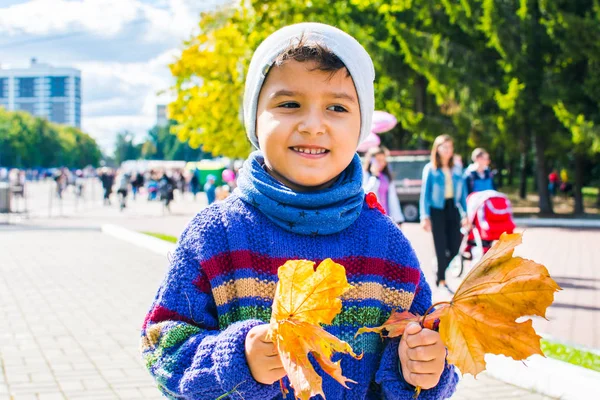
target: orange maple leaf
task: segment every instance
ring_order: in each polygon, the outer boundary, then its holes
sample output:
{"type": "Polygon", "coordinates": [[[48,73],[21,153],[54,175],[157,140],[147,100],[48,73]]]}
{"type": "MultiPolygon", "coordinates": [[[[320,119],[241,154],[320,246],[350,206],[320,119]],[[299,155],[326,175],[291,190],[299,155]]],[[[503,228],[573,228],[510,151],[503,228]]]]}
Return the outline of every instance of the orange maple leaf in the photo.
{"type": "Polygon", "coordinates": [[[314,270],[314,262],[305,260],[287,261],[278,271],[279,281],[276,288],[269,331],[267,337],[275,343],[284,368],[297,398],[305,400],[318,394],[325,398],[322,388],[322,379],[315,371],[308,357],[308,353],[312,354],[323,370],[347,388],[347,382],[357,383],[342,375],[340,361],[332,363],[331,358],[335,352],[347,353],[360,360],[348,343],[340,340],[323,329],[319,324],[330,324],[342,308],[341,295],[352,287],[347,281],[344,267],[327,258],[314,270]]]}
{"type": "Polygon", "coordinates": [[[544,266],[520,257],[513,257],[514,248],[522,242],[522,234],[503,234],[499,241],[489,250],[478,265],[467,275],[450,302],[441,302],[431,307],[423,317],[412,314],[407,311],[400,313],[394,312],[382,326],[375,328],[362,328],[356,333],[377,332],[387,337],[396,337],[402,335],[407,324],[413,320],[430,329],[438,319],[440,335],[448,350],[448,362],[458,367],[463,374],[469,373],[475,376],[485,369],[484,355],[487,353],[504,355],[520,361],[534,354],[544,355],[539,345],[541,337],[536,334],[530,319],[522,322],[515,322],[520,317],[537,315],[545,318],[545,310],[552,304],[555,292],[561,289],[551,277],[544,266]],[[437,309],[429,315],[429,311],[439,305],[437,309]]]}

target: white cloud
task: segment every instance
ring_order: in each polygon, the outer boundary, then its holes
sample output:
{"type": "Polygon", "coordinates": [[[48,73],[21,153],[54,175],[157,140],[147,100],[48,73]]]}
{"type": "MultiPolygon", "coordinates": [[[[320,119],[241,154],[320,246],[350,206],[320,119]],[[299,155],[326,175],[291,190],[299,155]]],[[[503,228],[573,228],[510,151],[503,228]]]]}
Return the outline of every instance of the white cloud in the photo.
{"type": "Polygon", "coordinates": [[[134,134],[135,138],[134,142],[141,142],[145,137],[146,132],[155,124],[155,116],[137,115],[131,116],[113,116],[89,117],[83,120],[83,130],[95,138],[97,142],[104,152],[111,155],[114,150],[115,139],[117,132],[128,131],[134,134]]]}
{"type": "Polygon", "coordinates": [[[167,66],[175,57],[177,50],[168,50],[148,62],[128,63],[102,63],[92,62],[80,63],[75,66],[82,70],[82,81],[84,82],[82,128],[93,136],[98,138],[104,148],[111,147],[117,132],[124,130],[131,130],[135,135],[137,140],[143,140],[147,131],[156,123],[156,104],[167,104],[172,98],[168,90],[172,83],[172,79],[167,66]],[[106,96],[108,90],[110,95],[106,96]]]}
{"type": "Polygon", "coordinates": [[[123,25],[136,19],[140,6],[138,1],[132,0],[88,0],[80,2],[72,2],[64,0],[33,0],[26,3],[15,5],[3,10],[0,16],[0,29],[10,35],[23,34],[44,35],[65,33],[75,30],[82,30],[91,31],[102,36],[110,36],[119,32],[123,25]]]}
{"type": "Polygon", "coordinates": [[[165,36],[187,37],[196,26],[199,10],[216,2],[213,1],[203,2],[204,7],[196,8],[191,7],[192,2],[184,0],[169,0],[165,6],[161,7],[145,3],[139,0],[84,0],[77,2],[62,0],[32,0],[26,3],[19,4],[4,8],[0,14],[0,31],[10,36],[26,34],[39,36],[46,35],[58,35],[81,31],[104,37],[113,37],[117,35],[130,25],[142,24],[146,25],[144,40],[161,40],[165,36]]]}

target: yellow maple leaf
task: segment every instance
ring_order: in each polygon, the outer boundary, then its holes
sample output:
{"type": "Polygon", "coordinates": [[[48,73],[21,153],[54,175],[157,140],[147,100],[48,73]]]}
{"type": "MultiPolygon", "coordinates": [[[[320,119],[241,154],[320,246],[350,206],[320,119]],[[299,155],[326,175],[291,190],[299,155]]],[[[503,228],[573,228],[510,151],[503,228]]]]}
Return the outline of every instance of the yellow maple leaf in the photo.
{"type": "Polygon", "coordinates": [[[431,328],[436,320],[439,320],[439,330],[441,338],[448,349],[447,361],[459,368],[462,373],[469,373],[475,376],[485,369],[484,355],[487,353],[504,355],[520,361],[534,354],[544,355],[539,345],[541,337],[536,334],[530,319],[520,322],[515,322],[520,317],[537,315],[545,318],[545,311],[553,301],[555,292],[561,289],[551,277],[544,266],[520,257],[513,257],[514,248],[522,242],[522,234],[503,234],[499,241],[489,250],[478,265],[467,275],[450,302],[438,302],[439,307],[430,315],[427,311],[425,317],[417,316],[408,312],[393,313],[383,326],[375,328],[362,328],[356,333],[373,332],[383,333],[386,337],[396,337],[402,335],[407,324],[412,321],[420,322],[422,326],[431,328]]]}
{"type": "Polygon", "coordinates": [[[315,371],[308,357],[310,352],[323,370],[347,388],[347,382],[355,382],[343,376],[340,363],[331,361],[332,355],[337,352],[347,353],[358,359],[362,356],[356,356],[349,344],[340,340],[323,329],[319,324],[330,324],[342,308],[341,295],[352,287],[347,281],[344,267],[327,258],[314,270],[314,262],[303,260],[288,261],[277,270],[279,279],[272,308],[270,327],[267,338],[274,342],[291,385],[297,398],[304,400],[319,394],[325,398],[322,388],[322,379],[315,371]]]}

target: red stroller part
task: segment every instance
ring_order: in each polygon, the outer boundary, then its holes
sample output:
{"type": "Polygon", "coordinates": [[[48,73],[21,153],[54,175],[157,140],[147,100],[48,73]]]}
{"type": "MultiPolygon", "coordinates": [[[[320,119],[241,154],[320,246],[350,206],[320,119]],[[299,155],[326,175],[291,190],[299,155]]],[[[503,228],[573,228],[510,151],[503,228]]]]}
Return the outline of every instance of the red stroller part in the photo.
{"type": "Polygon", "coordinates": [[[461,257],[460,270],[456,276],[461,276],[463,271],[463,260],[469,260],[475,265],[491,247],[494,241],[499,240],[503,233],[513,233],[515,226],[513,218],[512,207],[511,202],[505,194],[492,190],[471,193],[467,198],[467,217],[470,223],[471,229],[464,233],[459,253],[461,257]]]}

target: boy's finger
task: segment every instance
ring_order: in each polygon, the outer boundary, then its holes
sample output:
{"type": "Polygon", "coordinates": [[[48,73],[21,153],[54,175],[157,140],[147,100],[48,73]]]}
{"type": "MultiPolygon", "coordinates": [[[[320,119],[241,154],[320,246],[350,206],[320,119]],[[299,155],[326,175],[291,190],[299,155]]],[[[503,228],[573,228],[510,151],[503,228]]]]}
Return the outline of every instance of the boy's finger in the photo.
{"type": "Polygon", "coordinates": [[[268,358],[267,365],[268,369],[271,370],[283,369],[283,365],[280,358],[278,357],[268,358]]]}
{"type": "Polygon", "coordinates": [[[420,374],[432,374],[436,373],[439,368],[439,366],[436,360],[426,361],[420,361],[408,360],[406,362],[406,366],[411,373],[420,374]]]}
{"type": "Polygon", "coordinates": [[[410,383],[414,386],[419,386],[421,387],[428,386],[429,382],[433,379],[434,379],[435,375],[431,374],[423,374],[408,372],[410,383]]]}
{"type": "Polygon", "coordinates": [[[271,349],[271,351],[268,351],[266,354],[267,357],[278,357],[279,355],[276,349],[271,349]]]}
{"type": "Polygon", "coordinates": [[[405,336],[409,336],[417,334],[422,331],[421,325],[415,322],[412,322],[408,324],[404,332],[405,336]]]}
{"type": "Polygon", "coordinates": [[[414,348],[420,346],[427,346],[437,344],[439,340],[439,333],[435,332],[428,329],[424,329],[414,334],[407,336],[407,344],[410,348],[414,348]]]}
{"type": "Polygon", "coordinates": [[[272,345],[274,345],[274,342],[270,339],[266,339],[266,336],[264,336],[260,338],[260,341],[265,344],[272,345]]]}
{"type": "Polygon", "coordinates": [[[417,361],[430,361],[436,358],[436,345],[431,345],[427,346],[417,346],[413,348],[407,348],[407,354],[410,360],[417,361]]]}
{"type": "Polygon", "coordinates": [[[276,356],[278,355],[278,351],[274,343],[270,342],[262,342],[260,345],[261,352],[267,356],[271,357],[272,356],[276,356]]]}
{"type": "Polygon", "coordinates": [[[287,374],[283,368],[279,368],[269,371],[273,378],[274,383],[275,382],[285,377],[287,374]]]}

